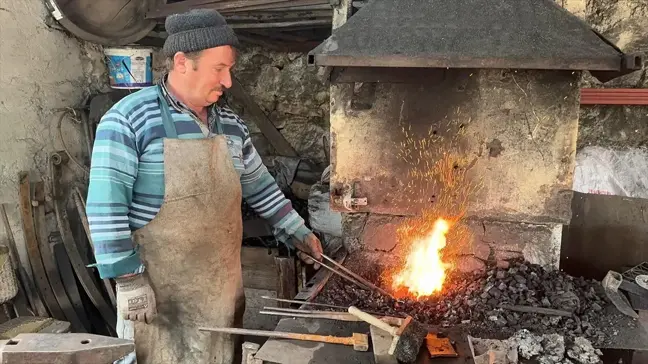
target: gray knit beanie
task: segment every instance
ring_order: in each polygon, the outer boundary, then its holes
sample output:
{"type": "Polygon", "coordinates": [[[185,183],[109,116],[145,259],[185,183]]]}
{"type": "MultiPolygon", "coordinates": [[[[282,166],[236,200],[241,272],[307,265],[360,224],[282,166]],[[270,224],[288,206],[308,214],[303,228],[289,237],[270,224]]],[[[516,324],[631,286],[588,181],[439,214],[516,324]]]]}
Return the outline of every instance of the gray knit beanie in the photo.
{"type": "Polygon", "coordinates": [[[171,15],[166,18],[165,27],[168,35],[163,48],[163,53],[167,56],[172,56],[178,52],[190,53],[210,48],[227,45],[234,46],[238,46],[238,40],[232,28],[227,24],[225,19],[220,13],[215,10],[209,9],[194,9],[184,13],[171,15]]]}

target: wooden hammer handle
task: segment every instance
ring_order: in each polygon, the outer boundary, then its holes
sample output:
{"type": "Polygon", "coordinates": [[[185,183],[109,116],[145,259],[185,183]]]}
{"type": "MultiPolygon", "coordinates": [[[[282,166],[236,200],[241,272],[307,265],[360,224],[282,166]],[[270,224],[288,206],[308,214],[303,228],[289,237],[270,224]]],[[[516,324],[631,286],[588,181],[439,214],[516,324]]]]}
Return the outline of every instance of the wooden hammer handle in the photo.
{"type": "Polygon", "coordinates": [[[397,336],[398,327],[394,327],[383,321],[373,316],[362,311],[354,306],[349,306],[348,312],[362,320],[387,332],[393,336],[397,336]]]}
{"type": "Polygon", "coordinates": [[[234,328],[208,328],[202,327],[198,330],[203,331],[216,332],[232,334],[245,335],[259,336],[277,338],[294,339],[296,340],[311,341],[354,346],[354,341],[353,337],[342,337],[295,333],[246,329],[234,328]]]}

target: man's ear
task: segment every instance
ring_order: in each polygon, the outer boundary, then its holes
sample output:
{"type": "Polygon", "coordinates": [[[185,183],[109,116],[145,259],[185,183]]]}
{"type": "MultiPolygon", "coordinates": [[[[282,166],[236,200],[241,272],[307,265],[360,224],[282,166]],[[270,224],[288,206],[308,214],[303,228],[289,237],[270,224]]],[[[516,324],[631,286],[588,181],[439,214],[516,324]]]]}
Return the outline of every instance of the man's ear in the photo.
{"type": "Polygon", "coordinates": [[[189,58],[186,57],[184,52],[176,52],[174,55],[173,59],[174,63],[174,70],[176,70],[180,73],[185,73],[187,70],[188,66],[187,62],[189,58]]]}

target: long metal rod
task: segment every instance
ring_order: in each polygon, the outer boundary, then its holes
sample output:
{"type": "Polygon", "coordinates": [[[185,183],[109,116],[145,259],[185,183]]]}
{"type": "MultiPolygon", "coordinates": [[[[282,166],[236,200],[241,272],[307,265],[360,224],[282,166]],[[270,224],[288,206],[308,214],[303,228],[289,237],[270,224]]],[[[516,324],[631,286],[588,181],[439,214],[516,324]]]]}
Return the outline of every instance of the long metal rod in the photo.
{"type": "Polygon", "coordinates": [[[307,302],[309,301],[296,300],[284,299],[266,296],[262,296],[261,298],[263,299],[275,301],[279,302],[292,303],[306,305],[322,307],[333,308],[340,309],[345,311],[349,308],[347,307],[339,306],[327,304],[319,303],[307,302]]]}
{"type": "MultiPolygon", "coordinates": [[[[311,310],[293,309],[289,308],[275,307],[264,306],[262,310],[269,311],[276,311],[290,313],[300,313],[318,315],[325,315],[330,313],[337,314],[350,315],[348,312],[348,308],[344,308],[344,312],[333,311],[311,310]]],[[[364,311],[377,316],[382,316],[385,314],[376,312],[364,311]]]]}
{"type": "Polygon", "coordinates": [[[322,258],[328,261],[336,267],[354,278],[366,286],[374,290],[379,292],[384,295],[390,297],[392,296],[388,292],[381,288],[368,281],[337,262],[333,259],[321,253],[322,258]]]}
{"type": "Polygon", "coordinates": [[[274,311],[267,311],[263,310],[259,312],[260,314],[277,316],[292,317],[302,318],[319,319],[325,319],[341,321],[355,322],[362,321],[354,316],[348,314],[331,312],[330,314],[326,315],[317,314],[301,313],[286,312],[274,311]]]}
{"type": "Polygon", "coordinates": [[[349,345],[353,345],[353,337],[343,337],[306,334],[287,332],[256,330],[235,328],[209,327],[199,327],[198,330],[201,331],[215,332],[242,335],[260,336],[265,337],[290,339],[307,341],[311,341],[349,345]]]}
{"type": "MultiPolygon", "coordinates": [[[[368,286],[363,284],[359,281],[344,273],[339,271],[334,268],[329,266],[321,261],[317,261],[315,258],[308,254],[301,252],[305,255],[313,260],[318,262],[321,266],[335,274],[362,288],[363,289],[370,290],[372,289],[368,286]]],[[[322,256],[324,256],[323,253],[322,256]]]]}

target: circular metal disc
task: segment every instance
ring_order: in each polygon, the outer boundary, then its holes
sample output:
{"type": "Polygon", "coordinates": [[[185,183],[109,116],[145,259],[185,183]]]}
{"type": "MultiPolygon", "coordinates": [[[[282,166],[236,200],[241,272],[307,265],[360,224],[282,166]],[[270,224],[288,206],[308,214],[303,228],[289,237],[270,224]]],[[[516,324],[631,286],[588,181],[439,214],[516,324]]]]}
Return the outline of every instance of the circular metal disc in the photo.
{"type": "Polygon", "coordinates": [[[135,1],[129,0],[48,0],[48,7],[58,22],[73,34],[82,39],[104,45],[116,46],[129,44],[138,41],[148,34],[156,26],[156,21],[145,17],[149,5],[157,2],[158,0],[135,1]]]}

